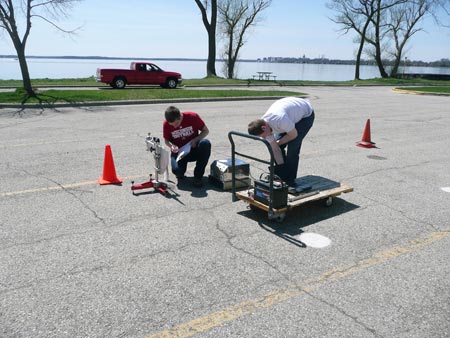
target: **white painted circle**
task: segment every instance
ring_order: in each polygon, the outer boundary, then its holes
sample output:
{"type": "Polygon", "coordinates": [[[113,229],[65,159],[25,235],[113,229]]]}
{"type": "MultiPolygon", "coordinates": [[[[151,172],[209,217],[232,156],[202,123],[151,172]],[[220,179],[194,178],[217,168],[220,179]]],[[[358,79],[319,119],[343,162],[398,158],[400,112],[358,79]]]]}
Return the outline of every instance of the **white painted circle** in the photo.
{"type": "Polygon", "coordinates": [[[298,236],[298,239],[302,242],[308,247],[318,248],[322,248],[326,247],[331,244],[331,240],[328,238],[322,235],[314,233],[308,233],[304,232],[298,236]]]}
{"type": "Polygon", "coordinates": [[[450,193],[450,187],[444,187],[440,189],[444,190],[443,191],[450,193]]]}

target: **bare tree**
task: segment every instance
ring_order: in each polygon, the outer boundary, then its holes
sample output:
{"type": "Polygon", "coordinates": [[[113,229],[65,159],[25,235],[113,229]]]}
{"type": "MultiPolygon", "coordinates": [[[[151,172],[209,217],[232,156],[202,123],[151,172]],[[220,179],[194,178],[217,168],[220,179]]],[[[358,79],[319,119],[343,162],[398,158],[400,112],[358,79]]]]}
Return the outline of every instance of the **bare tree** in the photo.
{"type": "Polygon", "coordinates": [[[357,57],[357,67],[355,71],[355,79],[359,79],[359,71],[360,59],[366,42],[372,46],[372,50],[370,53],[373,57],[380,71],[380,75],[384,78],[389,77],[383,64],[383,53],[386,39],[389,35],[389,26],[387,18],[389,9],[409,3],[416,2],[405,0],[332,0],[328,7],[340,13],[332,20],[341,26],[344,33],[348,33],[351,29],[357,32],[359,40],[359,47],[357,57]]]}
{"type": "Polygon", "coordinates": [[[393,52],[390,53],[393,58],[393,64],[390,72],[390,76],[394,76],[397,75],[404,49],[409,39],[416,33],[423,29],[417,26],[417,24],[427,13],[431,13],[431,10],[434,5],[432,1],[422,0],[414,1],[390,8],[389,13],[387,27],[389,37],[392,37],[394,44],[393,52]]]}
{"type": "Polygon", "coordinates": [[[207,71],[207,76],[217,76],[215,67],[216,57],[216,37],[217,15],[217,0],[194,0],[201,11],[203,23],[207,32],[208,36],[208,48],[207,71]],[[208,18],[208,7],[210,7],[210,21],[208,18]]]}
{"type": "Polygon", "coordinates": [[[59,30],[68,33],[73,33],[73,31],[66,31],[56,24],[60,17],[64,17],[71,8],[74,3],[82,0],[25,0],[21,1],[5,0],[0,0],[0,29],[6,30],[15,48],[20,66],[23,82],[24,89],[29,97],[36,96],[32,86],[25,53],[27,41],[31,31],[32,23],[33,19],[41,19],[52,25],[59,30]]]}
{"type": "Polygon", "coordinates": [[[432,15],[436,23],[441,26],[448,28],[450,28],[450,0],[435,0],[435,2],[436,10],[432,12],[432,15]]]}
{"type": "Polygon", "coordinates": [[[396,0],[391,1],[375,0],[376,5],[375,14],[371,19],[371,22],[373,26],[372,29],[371,34],[365,36],[365,40],[373,46],[373,50],[372,54],[378,67],[380,74],[382,78],[387,78],[388,74],[385,69],[383,62],[382,52],[384,48],[382,48],[382,42],[385,32],[383,32],[383,18],[385,14],[385,10],[390,7],[394,6],[405,1],[401,0],[396,1],[396,0]]]}
{"type": "Polygon", "coordinates": [[[355,71],[354,80],[360,80],[360,64],[367,32],[372,19],[376,12],[375,0],[333,0],[327,4],[327,7],[339,13],[335,18],[331,18],[331,20],[341,26],[341,30],[345,35],[351,30],[357,31],[358,35],[359,46],[356,57],[355,66],[355,71]]]}
{"type": "Polygon", "coordinates": [[[227,78],[232,79],[235,74],[235,65],[238,58],[239,52],[245,43],[245,35],[249,29],[258,23],[260,19],[260,13],[271,5],[272,0],[221,0],[218,5],[219,19],[219,26],[225,40],[225,49],[224,56],[227,78]]]}

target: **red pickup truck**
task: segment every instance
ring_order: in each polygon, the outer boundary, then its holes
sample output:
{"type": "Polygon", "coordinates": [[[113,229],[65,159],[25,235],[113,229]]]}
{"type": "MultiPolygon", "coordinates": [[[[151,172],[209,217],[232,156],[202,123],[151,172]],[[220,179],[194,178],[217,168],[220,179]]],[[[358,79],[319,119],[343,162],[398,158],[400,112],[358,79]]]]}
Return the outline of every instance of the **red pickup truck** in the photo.
{"type": "Polygon", "coordinates": [[[181,73],[165,71],[153,63],[145,62],[132,62],[129,69],[106,69],[98,68],[96,74],[96,81],[108,84],[112,87],[119,89],[125,88],[126,84],[152,84],[159,85],[164,88],[174,89],[178,85],[182,83],[182,78],[181,73]]]}

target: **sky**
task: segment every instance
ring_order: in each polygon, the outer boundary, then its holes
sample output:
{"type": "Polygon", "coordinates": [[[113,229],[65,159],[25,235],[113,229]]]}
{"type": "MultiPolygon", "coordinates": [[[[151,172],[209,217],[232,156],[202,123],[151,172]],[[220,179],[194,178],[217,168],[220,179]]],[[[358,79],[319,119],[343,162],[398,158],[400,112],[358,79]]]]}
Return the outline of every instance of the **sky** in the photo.
{"type": "MultiPolygon", "coordinates": [[[[59,25],[68,31],[80,27],[75,35],[68,35],[60,32],[43,20],[34,20],[26,48],[26,56],[98,56],[148,58],[207,58],[207,34],[202,21],[200,12],[194,0],[84,0],[74,5],[68,17],[60,20],[59,25]]],[[[254,59],[268,57],[303,57],[314,58],[323,57],[331,59],[354,59],[357,46],[354,42],[355,34],[351,32],[345,36],[339,31],[339,27],[329,19],[336,14],[326,7],[327,0],[273,0],[272,5],[262,13],[263,19],[249,34],[240,54],[240,59],[254,59]]],[[[418,33],[411,38],[406,56],[410,60],[434,61],[450,57],[450,28],[438,27],[430,17],[420,26],[426,30],[418,33]]],[[[0,55],[16,54],[7,34],[3,31],[0,35],[0,55]]],[[[217,56],[221,57],[221,49],[218,45],[217,56]]]]}

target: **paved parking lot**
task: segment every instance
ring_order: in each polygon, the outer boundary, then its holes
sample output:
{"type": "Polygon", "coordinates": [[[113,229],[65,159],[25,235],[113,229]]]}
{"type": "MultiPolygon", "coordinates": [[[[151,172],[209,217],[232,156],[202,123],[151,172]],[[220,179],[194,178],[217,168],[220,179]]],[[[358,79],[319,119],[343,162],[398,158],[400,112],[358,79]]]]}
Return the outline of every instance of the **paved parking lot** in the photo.
{"type": "MultiPolygon", "coordinates": [[[[232,202],[230,193],[208,184],[201,190],[182,185],[172,199],[158,194],[131,195],[130,180],[146,181],[152,157],[145,150],[144,138],[148,132],[161,136],[163,111],[171,103],[159,104],[73,108],[17,113],[12,109],[0,109],[0,337],[362,337],[450,337],[450,253],[450,151],[449,147],[450,97],[398,94],[387,87],[298,87],[299,91],[307,93],[316,110],[315,124],[303,144],[299,176],[315,174],[353,186],[354,192],[342,195],[328,208],[317,202],[290,211],[283,223],[271,222],[265,213],[250,211],[244,202],[232,202]],[[116,172],[124,180],[122,185],[99,186],[96,179],[102,175],[105,144],[111,144],[116,172]],[[356,147],[368,117],[371,121],[371,135],[378,148],[367,149],[356,147]]],[[[181,110],[193,110],[201,114],[209,128],[213,149],[211,160],[230,158],[229,130],[244,131],[249,121],[262,115],[272,100],[256,101],[177,103],[181,110]]],[[[266,157],[265,149],[247,140],[241,145],[256,156],[266,157]]],[[[251,163],[255,176],[266,169],[260,165],[251,163]]]]}

